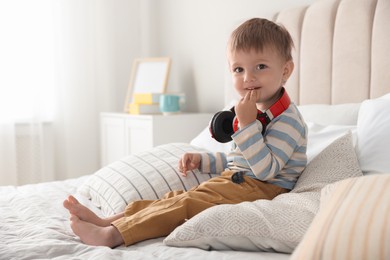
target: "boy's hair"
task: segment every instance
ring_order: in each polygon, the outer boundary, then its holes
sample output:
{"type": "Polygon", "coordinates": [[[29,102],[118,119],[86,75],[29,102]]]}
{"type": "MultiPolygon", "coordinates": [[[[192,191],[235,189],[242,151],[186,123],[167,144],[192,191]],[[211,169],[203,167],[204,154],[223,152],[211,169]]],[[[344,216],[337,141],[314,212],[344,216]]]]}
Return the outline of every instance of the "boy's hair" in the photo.
{"type": "Polygon", "coordinates": [[[260,18],[254,18],[249,20],[248,20],[235,29],[231,34],[228,46],[228,50],[232,52],[237,51],[249,51],[253,48],[256,51],[262,51],[266,47],[270,47],[279,52],[282,58],[283,58],[287,61],[292,60],[291,51],[294,45],[290,34],[284,27],[266,19],[260,18]]]}

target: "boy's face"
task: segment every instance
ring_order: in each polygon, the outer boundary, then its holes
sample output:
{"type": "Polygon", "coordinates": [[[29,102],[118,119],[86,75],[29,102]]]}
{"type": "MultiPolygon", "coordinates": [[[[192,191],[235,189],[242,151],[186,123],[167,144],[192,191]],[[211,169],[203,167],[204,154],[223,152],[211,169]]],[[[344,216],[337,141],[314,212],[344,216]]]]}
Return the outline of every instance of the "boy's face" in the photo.
{"type": "Polygon", "coordinates": [[[263,110],[268,109],[279,97],[281,87],[290,75],[293,69],[293,62],[282,59],[278,53],[271,48],[264,48],[262,52],[252,49],[249,51],[242,51],[228,52],[229,69],[232,75],[234,87],[242,99],[249,90],[255,90],[256,92],[257,107],[263,110]]]}

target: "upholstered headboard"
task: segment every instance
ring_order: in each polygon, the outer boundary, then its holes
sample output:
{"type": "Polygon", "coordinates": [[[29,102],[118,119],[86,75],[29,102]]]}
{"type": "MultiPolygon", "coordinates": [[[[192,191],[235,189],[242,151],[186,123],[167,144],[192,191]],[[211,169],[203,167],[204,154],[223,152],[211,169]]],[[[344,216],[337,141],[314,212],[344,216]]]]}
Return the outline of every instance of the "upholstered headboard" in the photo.
{"type": "Polygon", "coordinates": [[[286,86],[292,100],[297,104],[335,104],[360,102],[365,99],[378,97],[390,91],[390,0],[320,0],[307,7],[283,10],[273,20],[284,25],[290,32],[293,38],[295,46],[293,57],[295,64],[295,69],[286,86]]]}

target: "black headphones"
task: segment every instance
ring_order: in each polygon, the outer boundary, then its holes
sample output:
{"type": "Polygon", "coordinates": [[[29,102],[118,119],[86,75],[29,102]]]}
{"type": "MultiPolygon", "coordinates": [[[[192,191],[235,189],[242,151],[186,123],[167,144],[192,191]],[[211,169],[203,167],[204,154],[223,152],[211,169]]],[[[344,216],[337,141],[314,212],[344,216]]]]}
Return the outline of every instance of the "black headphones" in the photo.
{"type": "MultiPolygon", "coordinates": [[[[231,136],[238,130],[238,120],[235,113],[235,108],[233,107],[229,110],[221,111],[215,114],[212,118],[209,125],[209,129],[212,137],[219,142],[224,143],[228,142],[232,140],[231,136]]],[[[264,134],[266,127],[272,119],[278,116],[286,110],[289,106],[291,102],[289,97],[287,93],[283,87],[282,89],[282,93],[280,98],[268,109],[264,112],[258,110],[257,119],[262,123],[263,127],[262,135],[264,134]]]]}
{"type": "Polygon", "coordinates": [[[222,111],[217,112],[212,118],[210,122],[209,129],[212,137],[219,142],[224,143],[228,142],[232,140],[231,136],[234,134],[233,125],[233,121],[235,117],[235,113],[234,108],[233,106],[230,110],[222,111]]]}

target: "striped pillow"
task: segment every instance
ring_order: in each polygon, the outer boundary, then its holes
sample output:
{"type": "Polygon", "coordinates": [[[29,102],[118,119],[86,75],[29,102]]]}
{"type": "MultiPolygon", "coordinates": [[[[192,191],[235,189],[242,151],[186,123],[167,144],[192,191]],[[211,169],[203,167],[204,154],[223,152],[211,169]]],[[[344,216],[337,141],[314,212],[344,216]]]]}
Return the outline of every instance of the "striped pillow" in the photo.
{"type": "Polygon", "coordinates": [[[355,260],[362,259],[390,259],[390,174],[381,174],[347,179],[327,186],[322,190],[320,210],[314,219],[304,238],[293,254],[291,259],[351,259],[355,260]]]}
{"type": "Polygon", "coordinates": [[[161,197],[166,193],[173,190],[187,190],[214,176],[210,174],[200,174],[198,170],[193,171],[184,178],[177,169],[178,161],[184,152],[196,151],[200,152],[205,151],[193,145],[182,143],[169,143],[171,144],[162,145],[141,153],[131,155],[115,162],[99,170],[88,179],[79,189],[79,193],[92,200],[95,205],[100,208],[105,216],[112,215],[123,211],[128,203],[137,200],[146,200],[157,199],[161,197]]]}

